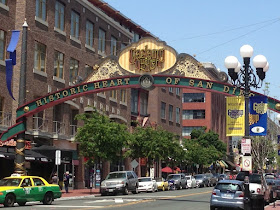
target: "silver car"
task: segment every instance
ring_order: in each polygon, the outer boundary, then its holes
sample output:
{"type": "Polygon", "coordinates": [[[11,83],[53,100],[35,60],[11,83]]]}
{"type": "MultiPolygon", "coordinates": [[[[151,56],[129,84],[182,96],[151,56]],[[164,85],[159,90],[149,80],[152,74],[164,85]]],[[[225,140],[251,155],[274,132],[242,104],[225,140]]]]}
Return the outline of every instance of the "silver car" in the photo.
{"type": "Polygon", "coordinates": [[[220,207],[227,208],[235,208],[244,209],[244,205],[243,201],[244,197],[244,186],[242,181],[234,180],[222,180],[217,183],[217,184],[214,189],[211,196],[210,203],[210,208],[211,210],[215,210],[217,208],[222,208],[220,207]]]}
{"type": "Polygon", "coordinates": [[[124,194],[126,195],[130,192],[128,191],[132,191],[132,193],[137,194],[138,192],[138,178],[134,171],[118,171],[114,172],[110,172],[107,176],[104,181],[101,182],[101,187],[100,189],[101,195],[105,195],[109,193],[115,194],[119,192],[124,194]]]}

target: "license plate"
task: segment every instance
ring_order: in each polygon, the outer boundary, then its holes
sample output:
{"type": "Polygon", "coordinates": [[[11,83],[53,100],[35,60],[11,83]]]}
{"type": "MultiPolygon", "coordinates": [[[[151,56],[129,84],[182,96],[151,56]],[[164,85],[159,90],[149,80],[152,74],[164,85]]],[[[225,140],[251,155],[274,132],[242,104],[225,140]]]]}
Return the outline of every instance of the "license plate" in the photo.
{"type": "Polygon", "coordinates": [[[220,195],[224,198],[233,198],[233,194],[227,193],[223,193],[220,195]]]}
{"type": "Polygon", "coordinates": [[[113,192],[114,190],[113,189],[109,189],[109,192],[113,192]]]}

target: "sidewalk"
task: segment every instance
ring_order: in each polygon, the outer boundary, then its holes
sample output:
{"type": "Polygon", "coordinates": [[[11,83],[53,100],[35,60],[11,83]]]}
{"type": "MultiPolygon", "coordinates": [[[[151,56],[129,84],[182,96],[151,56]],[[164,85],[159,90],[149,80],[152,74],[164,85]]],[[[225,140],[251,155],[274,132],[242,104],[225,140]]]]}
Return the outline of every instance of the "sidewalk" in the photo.
{"type": "Polygon", "coordinates": [[[69,189],[69,192],[67,193],[66,194],[64,188],[62,191],[62,195],[60,199],[71,199],[78,198],[91,197],[100,196],[100,194],[99,189],[89,189],[86,188],[82,189],[69,189]]]}
{"type": "Polygon", "coordinates": [[[280,210],[280,200],[277,200],[275,203],[275,208],[273,203],[268,205],[268,206],[265,207],[265,210],[280,210]]]}

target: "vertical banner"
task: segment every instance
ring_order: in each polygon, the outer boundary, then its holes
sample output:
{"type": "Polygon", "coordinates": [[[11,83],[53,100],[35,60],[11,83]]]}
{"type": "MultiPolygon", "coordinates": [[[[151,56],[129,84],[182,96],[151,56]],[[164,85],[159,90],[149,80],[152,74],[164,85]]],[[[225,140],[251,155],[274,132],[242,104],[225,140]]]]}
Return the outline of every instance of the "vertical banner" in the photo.
{"type": "Polygon", "coordinates": [[[277,140],[278,144],[278,154],[280,157],[280,135],[278,135],[278,142],[277,140]]]}
{"type": "Polygon", "coordinates": [[[244,127],[245,119],[245,100],[243,96],[239,96],[235,97],[226,97],[226,113],[227,111],[226,120],[226,135],[229,136],[244,136],[245,134],[245,125],[244,127]]]}
{"type": "Polygon", "coordinates": [[[263,136],[267,135],[267,116],[268,104],[267,102],[268,100],[266,96],[252,96],[254,97],[250,97],[249,123],[250,125],[250,136],[263,136]]]}

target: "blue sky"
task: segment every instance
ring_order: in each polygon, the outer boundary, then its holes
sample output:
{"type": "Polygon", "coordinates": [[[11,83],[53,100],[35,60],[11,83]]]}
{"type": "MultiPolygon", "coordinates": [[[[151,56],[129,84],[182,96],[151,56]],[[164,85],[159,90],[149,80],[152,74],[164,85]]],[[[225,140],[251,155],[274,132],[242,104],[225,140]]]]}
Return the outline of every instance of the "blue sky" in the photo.
{"type": "MultiPolygon", "coordinates": [[[[251,45],[254,49],[254,53],[253,57],[259,54],[266,56],[270,66],[264,82],[269,82],[269,96],[280,99],[280,5],[280,0],[239,0],[232,1],[218,0],[198,0],[194,1],[188,0],[175,0],[171,1],[163,0],[143,0],[139,1],[131,0],[104,0],[117,10],[165,42],[172,47],[179,53],[186,53],[192,55],[196,55],[196,59],[201,62],[212,62],[215,66],[223,71],[227,71],[224,65],[224,60],[227,56],[232,55],[236,56],[242,64],[243,61],[240,56],[239,50],[242,45],[247,44],[251,45]]],[[[263,88],[256,90],[263,94],[263,88]]]]}

